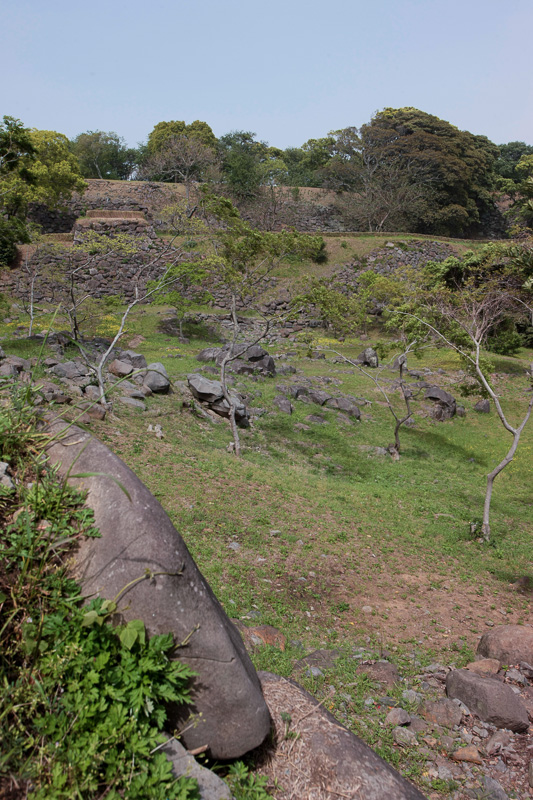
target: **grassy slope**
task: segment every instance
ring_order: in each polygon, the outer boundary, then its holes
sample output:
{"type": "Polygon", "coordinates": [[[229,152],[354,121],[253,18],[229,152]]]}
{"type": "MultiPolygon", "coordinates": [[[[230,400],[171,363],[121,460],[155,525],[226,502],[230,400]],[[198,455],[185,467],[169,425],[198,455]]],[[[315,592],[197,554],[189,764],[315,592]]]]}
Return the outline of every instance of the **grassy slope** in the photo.
{"type": "MultiPolygon", "coordinates": [[[[306,359],[302,353],[291,361],[304,376],[333,380],[322,389],[367,398],[361,423],[341,425],[335,411],[322,410],[329,423],[298,431],[294,426],[319,407],[297,403],[291,418],[272,409],[277,384],[288,383],[286,376],[268,380],[238,379],[237,385],[257,394],[253,404],[270,410],[243,436],[244,454],[240,462],[224,449],[231,438],[225,422],[213,425],[180,409],[179,394],[149,399],[144,415],[124,408],[94,429],[132,467],[162,503],[230,616],[277,626],[291,643],[285,652],[265,647],[254,656],[258,666],[289,675],[302,643],[306,650],[322,646],[340,647],[345,653],[365,644],[387,649],[406,671],[415,652],[419,661],[465,662],[489,622],[531,622],[529,595],[517,592],[512,582],[523,576],[533,579],[531,564],[531,462],[533,426],[526,429],[514,463],[497,479],[492,506],[493,544],[484,547],[469,535],[469,523],[481,515],[486,474],[505,452],[509,439],[494,415],[478,415],[471,410],[478,397],[464,400],[468,416],[439,424],[417,412],[415,428],[402,431],[403,455],[398,463],[372,450],[392,440],[391,416],[371,383],[347,365],[306,359]],[[165,436],[162,442],[146,431],[149,421],[161,423],[165,436]]],[[[201,368],[193,355],[212,342],[195,339],[185,346],[155,330],[162,309],[138,309],[130,321],[125,341],[140,332],[147,340],[137,348],[150,360],[161,360],[175,380],[201,368]]],[[[524,369],[533,359],[532,351],[524,351],[516,358],[496,358],[497,378],[512,420],[517,421],[524,406],[524,369]]],[[[324,697],[329,685],[353,687],[353,661],[347,660],[324,678],[304,678],[307,688],[324,697]]],[[[428,352],[419,365],[445,370],[444,383],[452,378],[457,365],[454,355],[442,350],[428,352]]],[[[372,729],[365,730],[356,697],[349,717],[339,695],[331,703],[341,718],[374,744],[372,729]]],[[[30,355],[32,344],[21,340],[1,342],[6,352],[30,355]]],[[[347,355],[356,355],[368,342],[352,340],[342,346],[347,355]]],[[[352,254],[340,247],[331,260],[344,264],[352,254]]],[[[381,752],[398,763],[393,749],[381,752]]],[[[327,345],[323,332],[316,332],[320,343],[327,345]]],[[[353,694],[365,689],[358,683],[353,694]]]]}

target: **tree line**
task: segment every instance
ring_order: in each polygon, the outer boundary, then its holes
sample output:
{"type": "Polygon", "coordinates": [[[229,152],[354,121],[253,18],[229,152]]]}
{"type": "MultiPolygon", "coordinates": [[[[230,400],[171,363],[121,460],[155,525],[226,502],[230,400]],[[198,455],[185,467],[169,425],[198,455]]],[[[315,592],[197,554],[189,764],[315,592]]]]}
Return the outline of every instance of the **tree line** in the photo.
{"type": "Polygon", "coordinates": [[[123,138],[114,132],[84,131],[71,140],[59,132],[29,129],[20,121],[6,115],[0,127],[0,258],[5,262],[15,243],[27,240],[26,213],[29,202],[42,202],[55,208],[65,204],[73,191],[83,191],[84,179],[143,180],[183,183],[188,197],[194,184],[207,183],[241,207],[290,187],[294,200],[303,186],[334,192],[335,204],[349,229],[374,231],[391,230],[455,236],[475,235],[484,213],[493,208],[495,195],[505,193],[513,202],[512,213],[517,224],[533,225],[533,146],[517,141],[497,146],[486,137],[462,131],[446,121],[414,108],[383,109],[364,125],[330,132],[326,137],[308,140],[300,147],[280,149],[258,139],[255,133],[236,130],[217,138],[207,122],[162,121],[155,125],[145,142],[134,148],[128,147],[123,138]]]}

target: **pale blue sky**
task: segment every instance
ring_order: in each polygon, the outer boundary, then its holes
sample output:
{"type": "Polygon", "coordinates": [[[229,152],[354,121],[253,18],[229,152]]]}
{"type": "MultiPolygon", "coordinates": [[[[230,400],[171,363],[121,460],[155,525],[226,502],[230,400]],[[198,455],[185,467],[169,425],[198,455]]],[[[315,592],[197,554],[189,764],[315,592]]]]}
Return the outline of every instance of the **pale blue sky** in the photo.
{"type": "Polygon", "coordinates": [[[0,113],[18,117],[29,127],[58,130],[70,137],[87,130],[117,131],[131,146],[144,139],[159,120],[207,120],[218,137],[231,130],[250,130],[276,147],[299,146],[308,139],[326,135],[329,130],[367,122],[374,112],[385,107],[413,106],[447,120],[459,128],[486,135],[496,143],[520,140],[533,144],[533,67],[531,59],[533,0],[321,0],[272,0],[262,3],[239,0],[83,0],[4,0],[0,21],[0,113]]]}

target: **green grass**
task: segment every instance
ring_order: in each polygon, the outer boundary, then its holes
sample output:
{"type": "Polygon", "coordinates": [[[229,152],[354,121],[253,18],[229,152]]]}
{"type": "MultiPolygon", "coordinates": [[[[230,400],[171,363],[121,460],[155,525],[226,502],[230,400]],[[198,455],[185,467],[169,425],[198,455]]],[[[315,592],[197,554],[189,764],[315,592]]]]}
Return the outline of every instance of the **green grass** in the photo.
{"type": "MultiPolygon", "coordinates": [[[[367,398],[361,422],[342,425],[335,411],[295,401],[293,416],[284,415],[272,405],[278,385],[289,383],[290,375],[271,379],[236,377],[236,388],[254,396],[252,404],[267,410],[242,437],[243,457],[239,460],[225,450],[231,438],[226,421],[213,424],[182,409],[180,393],[149,398],[145,415],[121,407],[94,431],[131,466],[164,506],[229,616],[251,624],[272,624],[287,637],[286,651],[267,646],[254,652],[256,667],[293,677],[294,662],[315,647],[340,648],[341,659],[319,679],[298,674],[298,679],[321,700],[326,698],[336,716],[414,780],[420,781],[422,766],[416,753],[397,751],[382,724],[384,712],[363,702],[378,690],[354,671],[353,651],[363,645],[378,655],[384,648],[406,677],[416,682],[417,664],[436,660],[463,666],[471,660],[486,622],[528,622],[530,597],[511,586],[518,578],[533,578],[531,563],[532,505],[530,469],[533,446],[533,424],[525,430],[514,461],[495,482],[492,510],[492,542],[483,545],[470,534],[470,524],[481,516],[487,472],[501,459],[511,441],[494,414],[480,416],[472,410],[478,396],[460,400],[455,382],[460,365],[455,354],[444,349],[426,351],[408,366],[433,370],[435,381],[447,387],[466,408],[467,416],[442,423],[432,421],[420,400],[415,402],[415,427],[401,429],[402,455],[398,463],[375,452],[393,439],[393,420],[374,384],[346,363],[305,358],[305,348],[289,343],[268,348],[274,354],[297,350],[292,362],[300,374],[331,393],[367,398]],[[299,431],[295,426],[312,413],[323,413],[328,423],[299,431]],[[162,425],[165,439],[158,440],[146,431],[149,421],[162,425]]],[[[136,348],[150,361],[161,361],[175,381],[203,368],[195,358],[198,351],[214,344],[213,337],[191,325],[189,345],[158,331],[158,324],[168,311],[161,307],[137,308],[129,320],[124,342],[139,333],[147,339],[136,348]]],[[[525,369],[533,359],[533,351],[524,349],[515,357],[493,356],[497,387],[512,422],[519,420],[527,404],[525,369]]],[[[316,331],[314,346],[334,347],[351,358],[384,334],[376,328],[365,341],[355,338],[336,344],[322,331],[316,331]]],[[[1,343],[5,350],[29,357],[37,354],[38,344],[18,339],[1,343]]],[[[451,787],[440,782],[431,788],[446,796],[451,787]]]]}

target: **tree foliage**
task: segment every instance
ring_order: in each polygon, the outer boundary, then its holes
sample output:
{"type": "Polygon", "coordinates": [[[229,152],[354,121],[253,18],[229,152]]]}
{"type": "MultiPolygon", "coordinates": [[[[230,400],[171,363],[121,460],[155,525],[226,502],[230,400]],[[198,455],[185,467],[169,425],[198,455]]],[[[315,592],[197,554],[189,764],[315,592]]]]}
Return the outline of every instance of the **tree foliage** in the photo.
{"type": "Polygon", "coordinates": [[[163,121],[156,124],[148,137],[147,146],[147,151],[150,156],[160,150],[167,141],[177,136],[185,136],[196,139],[206,146],[215,149],[217,145],[217,140],[210,126],[204,121],[197,120],[187,125],[184,121],[163,121]]]}
{"type": "Polygon", "coordinates": [[[39,202],[55,208],[60,207],[68,201],[74,191],[82,192],[87,187],[81,175],[76,157],[69,151],[68,140],[64,135],[53,131],[28,130],[20,121],[5,115],[0,128],[0,263],[10,263],[14,256],[16,243],[28,241],[29,234],[26,224],[28,205],[33,202],[39,202]]]}
{"type": "Polygon", "coordinates": [[[83,177],[95,179],[125,180],[131,177],[138,158],[138,151],[134,148],[128,148],[123,138],[114,132],[88,131],[78,135],[70,144],[71,150],[78,159],[83,177]]]}

